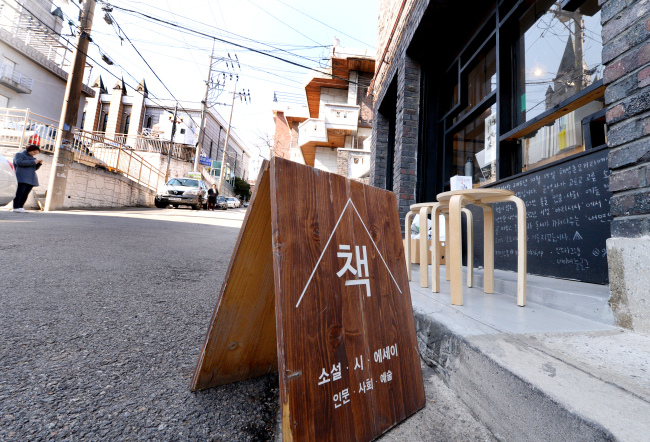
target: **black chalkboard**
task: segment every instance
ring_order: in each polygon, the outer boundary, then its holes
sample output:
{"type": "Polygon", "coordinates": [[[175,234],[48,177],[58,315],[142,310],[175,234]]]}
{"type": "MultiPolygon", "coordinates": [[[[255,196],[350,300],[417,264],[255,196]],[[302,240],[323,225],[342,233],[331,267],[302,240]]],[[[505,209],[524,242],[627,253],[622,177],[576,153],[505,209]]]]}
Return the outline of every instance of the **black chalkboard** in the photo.
{"type": "MultiPolygon", "coordinates": [[[[528,273],[600,284],[608,284],[608,271],[606,249],[606,241],[610,236],[610,225],[611,221],[609,184],[608,149],[601,150],[498,184],[493,187],[511,190],[526,203],[527,213],[528,273]]],[[[517,265],[517,229],[515,205],[510,203],[494,203],[495,231],[495,268],[516,271],[517,265]]],[[[474,214],[475,250],[475,267],[483,264],[483,223],[482,210],[474,206],[468,206],[474,214]]]]}

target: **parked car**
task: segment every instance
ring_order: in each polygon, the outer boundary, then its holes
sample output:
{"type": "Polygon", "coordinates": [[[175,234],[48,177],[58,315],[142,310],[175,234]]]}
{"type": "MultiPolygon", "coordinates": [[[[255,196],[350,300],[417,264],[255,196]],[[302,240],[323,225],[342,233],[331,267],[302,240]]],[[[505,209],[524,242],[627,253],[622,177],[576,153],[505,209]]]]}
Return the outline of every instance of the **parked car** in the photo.
{"type": "Polygon", "coordinates": [[[17,186],[17,182],[13,164],[6,159],[3,155],[0,155],[0,207],[8,204],[13,200],[16,195],[17,186]]]}
{"type": "Polygon", "coordinates": [[[164,208],[170,205],[177,207],[182,205],[189,206],[194,210],[198,210],[202,208],[207,209],[207,193],[208,187],[202,180],[190,178],[172,178],[160,189],[155,199],[155,206],[159,208],[164,208]]]}
{"type": "Polygon", "coordinates": [[[226,199],[228,207],[229,208],[236,208],[240,207],[241,203],[240,202],[237,198],[233,197],[227,197],[226,199]]]}
{"type": "Polygon", "coordinates": [[[227,202],[225,197],[221,196],[217,196],[216,204],[216,208],[227,210],[228,207],[227,202]]]}

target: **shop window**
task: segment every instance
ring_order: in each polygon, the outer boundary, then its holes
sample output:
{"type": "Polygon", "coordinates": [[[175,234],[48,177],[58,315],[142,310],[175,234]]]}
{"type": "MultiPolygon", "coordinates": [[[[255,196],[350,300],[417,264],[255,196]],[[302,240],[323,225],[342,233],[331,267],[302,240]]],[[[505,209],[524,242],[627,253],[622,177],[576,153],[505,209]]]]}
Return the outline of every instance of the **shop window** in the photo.
{"type": "Polygon", "coordinates": [[[549,124],[520,139],[522,150],[522,171],[530,170],[574,154],[582,152],[589,148],[604,144],[604,126],[600,125],[594,130],[591,116],[603,109],[603,103],[601,99],[591,102],[566,115],[560,117],[549,124]],[[586,139],[595,139],[599,136],[599,141],[593,145],[586,145],[586,139]]]}
{"type": "Polygon", "coordinates": [[[462,117],[479,104],[484,99],[494,91],[496,90],[496,49],[493,45],[486,53],[479,55],[473,63],[462,73],[463,83],[463,87],[461,91],[464,99],[463,102],[467,104],[464,109],[453,121],[455,124],[462,117]]]}
{"type": "Polygon", "coordinates": [[[454,63],[451,69],[446,73],[444,81],[444,86],[442,90],[443,97],[442,110],[446,113],[455,107],[459,102],[458,66],[458,63],[454,63]]]}
{"type": "Polygon", "coordinates": [[[602,59],[601,16],[597,0],[587,0],[575,11],[562,10],[562,1],[539,0],[525,12],[519,21],[519,37],[516,66],[515,123],[520,125],[553,108],[601,79],[603,71],[602,59]]]}
{"type": "Polygon", "coordinates": [[[495,103],[452,135],[452,168],[450,176],[459,175],[464,176],[471,175],[475,187],[495,181],[496,177],[497,142],[496,135],[496,105],[495,103]]]}
{"type": "Polygon", "coordinates": [[[220,177],[221,173],[221,161],[213,161],[212,164],[212,168],[210,174],[215,177],[220,177]]]}

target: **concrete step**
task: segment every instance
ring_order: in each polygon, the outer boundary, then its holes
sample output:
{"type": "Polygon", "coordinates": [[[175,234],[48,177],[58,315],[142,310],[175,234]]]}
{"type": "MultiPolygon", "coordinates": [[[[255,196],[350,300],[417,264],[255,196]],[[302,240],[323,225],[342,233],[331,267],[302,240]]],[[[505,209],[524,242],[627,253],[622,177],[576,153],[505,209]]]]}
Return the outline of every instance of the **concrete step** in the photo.
{"type": "MultiPolygon", "coordinates": [[[[608,304],[610,293],[608,285],[589,284],[577,281],[552,278],[527,274],[527,301],[607,324],[614,325],[615,321],[610,305],[608,304]]],[[[517,283],[517,272],[495,270],[495,281],[494,288],[496,293],[516,297],[517,283]]],[[[474,269],[474,285],[479,288],[484,288],[483,268],[474,269]]],[[[441,269],[441,279],[445,273],[444,265],[441,269]]],[[[463,271],[465,275],[468,270],[464,267],[463,271]]]]}
{"type": "MultiPolygon", "coordinates": [[[[445,380],[498,439],[523,441],[610,440],[636,441],[649,440],[650,430],[650,336],[636,334],[609,324],[535,303],[532,299],[554,299],[562,295],[575,300],[597,299],[602,295],[577,282],[559,281],[545,278],[529,282],[529,287],[539,287],[539,295],[530,296],[527,307],[518,307],[513,294],[484,294],[481,288],[464,289],[464,306],[450,305],[449,283],[443,279],[440,293],[432,293],[429,288],[419,288],[419,266],[415,265],[411,292],[420,351],[426,362],[437,369],[445,380]],[[555,286],[554,292],[543,294],[555,286]]],[[[499,278],[498,286],[507,288],[511,282],[499,278]]],[[[572,310],[580,312],[585,309],[576,305],[572,310]]]]}

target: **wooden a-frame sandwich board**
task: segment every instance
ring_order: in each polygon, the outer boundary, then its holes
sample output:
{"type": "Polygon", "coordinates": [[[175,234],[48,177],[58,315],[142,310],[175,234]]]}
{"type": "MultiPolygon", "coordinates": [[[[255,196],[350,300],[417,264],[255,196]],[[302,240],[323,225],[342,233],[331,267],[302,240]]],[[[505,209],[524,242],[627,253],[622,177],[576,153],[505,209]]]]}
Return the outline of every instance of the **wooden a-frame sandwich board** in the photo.
{"type": "Polygon", "coordinates": [[[191,383],[191,390],[200,390],[278,371],[282,414],[282,433],[284,441],[299,440],[366,441],[374,438],[426,405],[396,201],[393,193],[276,157],[263,165],[226,274],[191,383]]]}

